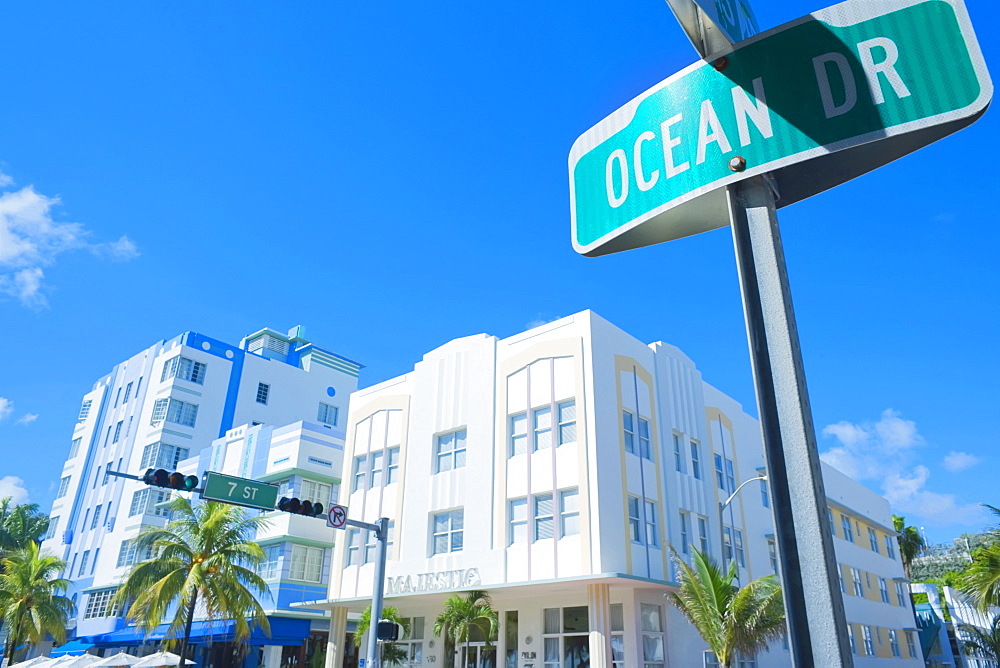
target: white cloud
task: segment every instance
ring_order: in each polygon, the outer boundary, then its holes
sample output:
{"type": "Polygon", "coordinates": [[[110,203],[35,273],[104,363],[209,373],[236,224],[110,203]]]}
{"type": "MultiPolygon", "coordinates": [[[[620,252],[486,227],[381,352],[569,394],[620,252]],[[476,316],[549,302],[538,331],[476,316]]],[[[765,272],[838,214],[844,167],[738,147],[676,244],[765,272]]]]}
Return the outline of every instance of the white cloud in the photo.
{"type": "Polygon", "coordinates": [[[0,171],[0,188],[6,188],[14,184],[13,178],[6,174],[0,171]]]}
{"type": "Polygon", "coordinates": [[[525,330],[533,329],[555,321],[560,319],[563,316],[560,316],[549,318],[539,313],[536,318],[530,321],[525,324],[525,330]]]}
{"type": "Polygon", "coordinates": [[[0,479],[0,498],[10,497],[15,504],[19,504],[28,502],[29,496],[28,492],[24,486],[24,480],[15,476],[5,476],[0,479]]]}
{"type": "MultiPolygon", "coordinates": [[[[79,223],[61,222],[53,219],[52,208],[60,204],[59,198],[46,196],[35,191],[31,185],[0,195],[0,294],[16,298],[22,305],[37,309],[47,306],[43,267],[52,266],[59,254],[72,250],[86,249],[99,258],[115,260],[129,260],[139,255],[135,245],[126,235],[114,242],[94,243],[89,242],[90,232],[79,223]]],[[[9,177],[0,173],[0,187],[14,183],[9,177]]]]}
{"type": "MultiPolygon", "coordinates": [[[[931,470],[917,461],[920,450],[926,445],[914,421],[904,419],[897,411],[886,409],[878,421],[859,424],[843,421],[826,427],[821,431],[824,436],[834,438],[839,443],[821,454],[823,461],[856,480],[872,482],[879,486],[895,512],[918,517],[921,522],[931,525],[973,525],[985,521],[984,513],[979,505],[962,503],[955,495],[937,493],[926,488],[931,477],[931,470]]],[[[952,452],[945,459],[945,467],[951,470],[949,462],[959,470],[974,465],[979,459],[965,453],[952,452]]]]}
{"type": "Polygon", "coordinates": [[[978,457],[969,453],[952,451],[942,459],[942,464],[946,470],[953,473],[957,473],[971,468],[983,461],[978,457]]]}
{"type": "Polygon", "coordinates": [[[8,399],[0,396],[0,422],[1,422],[12,414],[14,410],[13,403],[8,399]]]}
{"type": "Polygon", "coordinates": [[[39,415],[31,413],[27,413],[17,419],[16,424],[26,425],[30,424],[34,422],[38,419],[39,415]]]}

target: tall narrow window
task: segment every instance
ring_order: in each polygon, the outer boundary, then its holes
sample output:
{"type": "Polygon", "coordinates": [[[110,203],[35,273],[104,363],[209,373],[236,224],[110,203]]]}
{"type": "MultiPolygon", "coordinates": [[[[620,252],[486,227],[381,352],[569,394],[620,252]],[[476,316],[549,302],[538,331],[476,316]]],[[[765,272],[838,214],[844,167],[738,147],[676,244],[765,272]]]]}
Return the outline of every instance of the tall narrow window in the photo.
{"type": "Polygon", "coordinates": [[[527,541],[527,526],[528,522],[527,511],[527,498],[509,500],[509,515],[510,519],[509,523],[508,538],[509,544],[523,543],[527,541]]]}
{"type": "Polygon", "coordinates": [[[399,464],[400,449],[398,446],[387,449],[386,481],[387,485],[398,481],[399,473],[398,474],[399,464]]]}
{"type": "Polygon", "coordinates": [[[92,400],[87,399],[83,401],[78,417],[78,422],[83,422],[88,418],[91,408],[92,404],[92,400]]]}
{"type": "Polygon", "coordinates": [[[895,540],[893,536],[885,535],[884,540],[886,555],[887,556],[895,561],[895,555],[894,544],[895,540]]]}
{"type": "Polygon", "coordinates": [[[360,529],[348,529],[346,539],[346,565],[360,565],[360,529]]]}
{"type": "Polygon", "coordinates": [[[877,535],[874,529],[868,527],[868,534],[870,546],[871,550],[877,554],[879,553],[879,544],[877,535]]]}
{"type": "Polygon", "coordinates": [[[849,542],[853,542],[853,531],[850,519],[845,515],[841,514],[842,527],[843,533],[843,538],[849,542]]]}
{"type": "Polygon", "coordinates": [[[679,525],[680,527],[682,554],[690,554],[690,516],[688,512],[680,511],[680,520],[679,525]]]}
{"type": "MultiPolygon", "coordinates": [[[[505,622],[504,626],[506,659],[505,666],[509,668],[518,668],[519,648],[518,642],[519,638],[518,627],[518,611],[507,611],[505,614],[505,622]]],[[[414,665],[421,665],[418,662],[414,665]]]]}
{"type": "Polygon", "coordinates": [[[686,471],[685,461],[682,450],[682,445],[681,436],[674,433],[673,438],[675,465],[675,470],[681,473],[685,473],[686,471]]]}
{"type": "Polygon", "coordinates": [[[638,421],[638,430],[639,452],[640,457],[650,460],[653,460],[651,446],[649,422],[639,416],[638,421]]]}
{"type": "Polygon", "coordinates": [[[384,451],[377,451],[370,454],[370,481],[369,488],[373,489],[382,485],[384,451]]]}
{"type": "Polygon", "coordinates": [[[875,653],[874,639],[873,638],[872,627],[865,625],[863,629],[864,644],[866,656],[873,656],[875,653]]]}
{"type": "Polygon", "coordinates": [[[69,459],[75,458],[78,453],[82,438],[74,438],[71,443],[71,449],[68,458],[69,459]]]}
{"type": "Polygon", "coordinates": [[[552,444],[552,415],[551,408],[547,407],[532,410],[534,450],[538,450],[550,448],[552,444]]]}
{"type": "Polygon", "coordinates": [[[639,498],[632,496],[628,496],[628,518],[630,533],[630,538],[633,542],[642,543],[642,521],[640,515],[640,507],[639,498]]]}
{"type": "MultiPolygon", "coordinates": [[[[767,478],[759,480],[761,499],[761,503],[764,508],[769,508],[770,504],[769,491],[767,478]]],[[[763,475],[762,472],[758,471],[758,475],[763,475]]]]}
{"type": "Polygon", "coordinates": [[[694,478],[701,480],[702,476],[699,445],[694,441],[690,441],[690,448],[692,467],[691,471],[694,478]]]}
{"type": "Polygon", "coordinates": [[[906,601],[905,586],[903,582],[896,582],[895,585],[896,595],[897,601],[897,605],[901,607],[906,607],[906,601]]]}
{"type": "Polygon", "coordinates": [[[100,514],[102,506],[100,504],[96,506],[90,527],[91,530],[96,529],[100,522],[100,514]]]}
{"type": "Polygon", "coordinates": [[[79,571],[77,573],[77,577],[82,576],[85,572],[88,562],[90,551],[89,550],[82,552],[82,557],[80,563],[79,571]]]}
{"type": "Polygon", "coordinates": [[[69,484],[72,476],[67,476],[62,478],[61,478],[59,487],[57,492],[56,499],[63,498],[66,494],[68,490],[69,484]]]}
{"type": "Polygon", "coordinates": [[[859,597],[864,597],[864,587],[861,576],[860,570],[852,567],[851,569],[852,575],[854,594],[859,597]]]}
{"type": "Polygon", "coordinates": [[[769,538],[767,541],[768,553],[771,567],[774,574],[778,574],[778,560],[775,540],[769,538]]]}
{"type": "Polygon", "coordinates": [[[534,511],[534,540],[541,540],[553,537],[553,498],[552,494],[541,494],[533,497],[534,511]]]}
{"type": "Polygon", "coordinates": [[[886,579],[882,577],[878,577],[879,583],[880,595],[882,602],[886,603],[890,603],[889,593],[886,579]]]}
{"type": "Polygon", "coordinates": [[[715,470],[718,488],[723,491],[727,491],[726,480],[723,465],[723,457],[719,454],[715,453],[714,456],[715,470]]]}
{"type": "Polygon", "coordinates": [[[124,421],[118,421],[115,427],[113,440],[111,441],[116,444],[119,440],[124,421]]]}
{"type": "Polygon", "coordinates": [[[836,538],[837,536],[836,526],[832,509],[827,508],[827,513],[829,525],[832,537],[836,538]]]}
{"type": "Polygon", "coordinates": [[[644,501],[645,511],[645,540],[647,545],[654,547],[659,545],[657,526],[657,508],[655,503],[647,500],[644,501]]]}
{"type": "Polygon", "coordinates": [[[640,603],[640,613],[642,629],[642,642],[643,668],[665,668],[665,649],[662,606],[640,603]]]}
{"type": "Polygon", "coordinates": [[[700,547],[700,551],[707,555],[710,555],[710,546],[708,538],[708,522],[706,518],[702,517],[698,517],[699,541],[700,547]]]}
{"type": "Polygon", "coordinates": [[[579,517],[579,495],[578,490],[574,489],[560,492],[560,537],[574,535],[580,534],[579,517]]]}
{"type": "Polygon", "coordinates": [[[132,382],[129,382],[126,387],[123,399],[123,404],[128,402],[130,397],[133,384],[132,382]]]}
{"type": "Polygon", "coordinates": [[[610,610],[611,630],[612,668],[625,668],[624,651],[624,617],[622,604],[610,604],[610,610]]]}
{"type": "Polygon", "coordinates": [[[268,402],[270,385],[259,381],[256,396],[256,402],[260,404],[266,405],[268,402]]]}
{"type": "Polygon", "coordinates": [[[735,479],[734,464],[733,460],[728,458],[725,460],[726,468],[726,474],[727,488],[730,494],[734,492],[736,488],[735,479]]]}
{"type": "Polygon", "coordinates": [[[509,451],[510,457],[527,453],[527,415],[524,413],[509,416],[510,428],[510,444],[509,451]]]}
{"type": "Polygon", "coordinates": [[[626,452],[634,454],[636,452],[635,445],[635,431],[634,418],[633,414],[627,411],[622,411],[624,447],[626,452]]]}
{"type": "Polygon", "coordinates": [[[365,490],[366,468],[367,456],[363,455],[354,458],[352,478],[352,491],[365,490]]]}
{"type": "Polygon", "coordinates": [[[577,441],[576,409],[574,400],[557,403],[557,408],[559,427],[559,445],[577,441]]]}
{"type": "Polygon", "coordinates": [[[735,556],[737,561],[741,567],[745,568],[746,566],[744,544],[742,531],[738,529],[734,529],[734,534],[733,532],[735,556]]]}
{"type": "Polygon", "coordinates": [[[854,632],[854,623],[847,623],[847,629],[852,655],[858,655],[858,649],[856,639],[854,632]]]}

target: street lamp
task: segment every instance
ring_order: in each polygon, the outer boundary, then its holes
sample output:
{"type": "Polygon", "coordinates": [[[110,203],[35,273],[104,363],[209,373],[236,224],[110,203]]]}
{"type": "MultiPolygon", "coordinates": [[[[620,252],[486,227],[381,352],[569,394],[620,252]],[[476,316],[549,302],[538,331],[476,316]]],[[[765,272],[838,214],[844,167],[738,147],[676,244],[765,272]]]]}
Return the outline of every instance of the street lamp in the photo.
{"type": "MultiPolygon", "coordinates": [[[[723,512],[731,503],[739,493],[747,484],[757,481],[767,481],[767,475],[765,474],[746,480],[740,484],[725,501],[719,504],[720,535],[722,551],[722,562],[723,572],[727,567],[727,561],[725,549],[725,526],[723,512]]],[[[731,535],[730,540],[730,550],[735,558],[734,549],[735,536],[731,535]]],[[[737,568],[737,584],[739,584],[739,568],[737,568]]]]}

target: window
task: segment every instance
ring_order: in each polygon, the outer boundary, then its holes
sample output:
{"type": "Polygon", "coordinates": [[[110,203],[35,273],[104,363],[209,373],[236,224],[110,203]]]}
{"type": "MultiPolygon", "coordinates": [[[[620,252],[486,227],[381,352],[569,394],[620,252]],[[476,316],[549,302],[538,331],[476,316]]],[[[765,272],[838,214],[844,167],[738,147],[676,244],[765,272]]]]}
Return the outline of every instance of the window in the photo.
{"type": "Polygon", "coordinates": [[[466,431],[465,429],[436,437],[436,472],[442,472],[465,467],[466,445],[466,431]]]}
{"type": "Polygon", "coordinates": [[[122,428],[124,421],[118,421],[115,427],[114,434],[112,441],[112,443],[117,443],[119,440],[122,428]]]}
{"type": "Polygon", "coordinates": [[[89,519],[91,510],[88,508],[85,512],[85,516],[80,526],[81,531],[86,528],[89,523],[89,519]]]}
{"type": "Polygon", "coordinates": [[[847,627],[848,634],[852,655],[858,655],[858,651],[857,644],[854,632],[854,624],[848,622],[847,627]]]}
{"type": "Polygon", "coordinates": [[[659,545],[657,530],[657,512],[656,503],[647,500],[644,502],[646,515],[645,520],[645,537],[647,546],[655,547],[659,545]]]}
{"type": "Polygon", "coordinates": [[[377,538],[374,531],[365,531],[365,541],[362,556],[362,564],[374,563],[376,559],[377,545],[377,538]]]}
{"type": "Polygon", "coordinates": [[[519,655],[518,611],[507,611],[505,614],[505,620],[504,627],[506,660],[504,664],[506,668],[517,668],[519,655]]]}
{"type": "Polygon", "coordinates": [[[317,501],[321,502],[325,506],[330,503],[332,492],[332,486],[326,483],[303,479],[301,487],[300,498],[304,500],[317,501]]]}
{"type": "Polygon", "coordinates": [[[552,415],[551,408],[548,406],[532,410],[533,426],[533,448],[535,451],[550,448],[552,444],[552,415]]]}
{"type": "Polygon", "coordinates": [[[635,433],[634,418],[633,414],[627,411],[622,411],[623,426],[624,446],[626,452],[636,454],[635,443],[635,433]]]}
{"type": "Polygon", "coordinates": [[[567,443],[575,442],[577,438],[576,416],[575,401],[572,400],[563,402],[557,404],[558,434],[558,444],[561,445],[567,443]]]}
{"type": "Polygon", "coordinates": [[[705,650],[703,656],[703,668],[719,668],[719,664],[717,656],[710,650],[705,650]]]}
{"type": "Polygon", "coordinates": [[[884,540],[886,555],[887,556],[895,561],[894,541],[894,537],[887,535],[884,536],[884,540]]]}
{"type": "Polygon", "coordinates": [[[734,546],[736,559],[740,566],[744,568],[746,567],[743,537],[742,531],[738,529],[734,529],[733,535],[734,539],[734,546]]]}
{"type": "Polygon", "coordinates": [[[321,582],[321,576],[324,557],[324,548],[297,545],[293,545],[291,552],[291,564],[289,574],[290,579],[317,583],[321,582]]]}
{"type": "Polygon", "coordinates": [[[165,517],[169,515],[169,509],[158,505],[170,500],[170,493],[166,491],[145,489],[141,489],[134,493],[130,504],[129,517],[144,513],[151,513],[156,516],[165,517]]]}
{"type": "Polygon", "coordinates": [[[841,514],[842,527],[843,531],[843,536],[845,540],[849,542],[853,542],[853,531],[850,519],[845,515],[841,514]]]}
{"type": "Polygon", "coordinates": [[[725,474],[723,466],[723,457],[719,454],[714,454],[715,471],[716,473],[717,485],[720,490],[726,491],[727,489],[725,474]]]}
{"type": "Polygon", "coordinates": [[[872,630],[872,626],[863,626],[863,632],[865,652],[867,656],[873,656],[875,652],[872,630]]]}
{"type": "Polygon", "coordinates": [[[830,531],[833,538],[836,538],[837,536],[836,526],[832,509],[827,508],[827,513],[830,531]]]}
{"type": "Polygon", "coordinates": [[[578,490],[573,489],[560,492],[560,537],[580,534],[579,515],[579,497],[578,490]]]}
{"type": "Polygon", "coordinates": [[[561,608],[548,608],[543,610],[543,629],[542,664],[543,668],[582,668],[590,663],[586,659],[589,648],[589,621],[588,608],[584,606],[561,608]]]}
{"type": "Polygon", "coordinates": [[[665,662],[663,618],[662,606],[643,603],[639,605],[642,629],[642,648],[643,668],[664,668],[665,662]]]}
{"type": "Polygon", "coordinates": [[[906,635],[907,644],[909,657],[913,658],[917,658],[918,656],[916,648],[916,632],[912,631],[905,631],[906,635]]]}
{"type": "Polygon", "coordinates": [[[107,485],[109,481],[109,477],[106,472],[110,472],[112,469],[113,462],[108,462],[105,467],[105,474],[102,479],[101,484],[102,486],[107,485]]]}
{"type": "Polygon", "coordinates": [[[365,482],[367,472],[366,467],[367,456],[359,456],[354,458],[354,462],[352,476],[352,492],[365,489],[364,481],[365,482]]]}
{"type": "Polygon", "coordinates": [[[399,461],[400,449],[398,446],[387,449],[387,451],[386,484],[391,484],[398,481],[399,475],[398,471],[399,467],[399,461]]]}
{"type": "Polygon", "coordinates": [[[778,574],[779,567],[775,540],[769,538],[767,541],[769,559],[773,574],[778,574]]]}
{"type": "Polygon", "coordinates": [[[280,569],[281,545],[272,545],[263,547],[265,558],[264,562],[260,565],[260,576],[264,579],[270,579],[279,578],[281,573],[280,569]]]}
{"type": "MultiPolygon", "coordinates": [[[[761,500],[762,506],[765,508],[770,508],[770,503],[768,481],[765,479],[761,479],[759,482],[760,486],[761,500]]],[[[763,473],[758,471],[759,475],[763,475],[763,473]]]]}
{"type": "Polygon", "coordinates": [[[897,631],[893,629],[888,629],[889,640],[893,657],[899,658],[901,655],[899,641],[897,631]]]}
{"type": "Polygon", "coordinates": [[[879,583],[880,594],[882,602],[886,603],[890,603],[888,588],[886,578],[878,577],[879,583]]]}
{"type": "Polygon", "coordinates": [[[622,604],[610,604],[610,624],[612,633],[611,638],[612,658],[612,668],[625,668],[624,655],[624,621],[623,608],[622,604]]]}
{"type": "Polygon", "coordinates": [[[93,517],[90,527],[91,530],[96,529],[100,522],[100,516],[101,506],[100,504],[96,506],[93,517]]]}
{"type": "Polygon", "coordinates": [[[519,498],[508,501],[509,526],[508,533],[508,541],[510,545],[526,542],[527,538],[527,498],[519,498]]]}
{"type": "Polygon", "coordinates": [[[906,600],[905,587],[903,582],[896,582],[895,585],[896,595],[897,601],[897,605],[901,607],[906,607],[906,600]]]}
{"type": "Polygon", "coordinates": [[[321,402],[319,406],[317,419],[320,423],[336,427],[339,411],[338,407],[321,402]]]}
{"type": "Polygon", "coordinates": [[[75,458],[78,453],[82,438],[74,438],[71,443],[71,449],[68,458],[69,459],[75,458]]]}
{"type": "Polygon", "coordinates": [[[165,362],[161,378],[161,382],[171,378],[176,378],[198,384],[204,384],[206,365],[182,356],[176,356],[165,362]]]}
{"type": "Polygon", "coordinates": [[[152,549],[148,548],[138,551],[138,541],[134,540],[125,540],[121,543],[116,566],[121,567],[132,565],[138,562],[149,560],[152,555],[152,549]]]}
{"type": "Polygon", "coordinates": [[[864,590],[860,570],[856,568],[851,568],[853,584],[854,594],[859,597],[864,597],[864,590]]]}
{"type": "Polygon", "coordinates": [[[868,528],[868,534],[870,545],[871,550],[877,554],[879,553],[879,545],[878,538],[876,533],[873,528],[868,528]]]}
{"type": "Polygon", "coordinates": [[[87,550],[82,553],[82,556],[79,569],[77,573],[77,577],[82,576],[85,572],[89,557],[91,551],[87,550]]]}
{"type": "Polygon", "coordinates": [[[509,456],[514,456],[527,453],[527,415],[524,413],[509,416],[510,428],[510,441],[509,456]]]}
{"type": "Polygon", "coordinates": [[[92,404],[92,400],[87,400],[83,401],[78,417],[78,422],[83,422],[88,418],[92,404]]]}
{"type": "Polygon", "coordinates": [[[66,495],[70,482],[71,476],[67,476],[62,478],[61,477],[60,485],[56,497],[57,499],[62,498],[66,495]]]}
{"type": "Polygon", "coordinates": [[[553,498],[552,494],[542,494],[533,496],[534,526],[534,540],[541,540],[553,537],[553,498]]]}
{"type": "MultiPolygon", "coordinates": [[[[400,654],[403,659],[401,666],[423,666],[422,652],[425,627],[424,617],[409,618],[409,632],[404,634],[400,640],[393,644],[400,650],[400,654]]],[[[511,617],[512,613],[514,618],[513,626],[515,638],[515,642],[513,646],[516,652],[516,634],[517,626],[516,622],[517,612],[506,612],[508,628],[507,632],[509,640],[511,617]]],[[[511,646],[508,641],[508,653],[511,646]]]]}
{"type": "Polygon", "coordinates": [[[748,657],[741,653],[737,653],[737,659],[736,663],[735,668],[756,668],[757,666],[756,660],[754,656],[748,657]]]}
{"type": "Polygon", "coordinates": [[[190,427],[195,427],[198,410],[198,405],[193,404],[172,398],[165,398],[155,400],[151,422],[154,424],[165,419],[166,421],[190,427]]]}
{"type": "Polygon", "coordinates": [[[690,447],[692,467],[691,471],[694,478],[701,480],[702,476],[700,457],[700,449],[698,443],[691,441],[690,447]]]}
{"type": "Polygon", "coordinates": [[[259,381],[256,394],[256,402],[260,404],[267,405],[268,401],[270,385],[259,381]]]}
{"type": "Polygon", "coordinates": [[[179,462],[189,457],[189,448],[185,447],[177,446],[162,442],[157,442],[145,446],[143,450],[143,454],[139,468],[156,468],[175,469],[179,462]]]}
{"type": "Polygon", "coordinates": [[[724,526],[723,529],[722,541],[723,559],[726,564],[733,559],[732,534],[732,528],[728,526],[724,526]]]}
{"type": "Polygon", "coordinates": [[[132,382],[129,382],[126,387],[123,399],[123,404],[128,402],[130,397],[133,384],[132,382]]]}
{"type": "Polygon", "coordinates": [[[433,554],[439,554],[462,551],[463,546],[464,513],[463,508],[451,511],[435,514],[433,518],[433,554]]]}
{"type": "Polygon", "coordinates": [[[642,523],[640,515],[640,507],[638,498],[633,496],[628,496],[628,517],[630,538],[632,542],[642,543],[642,523]]]}
{"type": "Polygon", "coordinates": [[[651,450],[650,431],[648,421],[640,417],[638,419],[639,434],[639,453],[640,457],[650,460],[653,459],[651,450]]]}
{"type": "Polygon", "coordinates": [[[702,552],[706,555],[710,555],[710,546],[708,538],[708,522],[706,518],[702,517],[698,517],[699,540],[700,550],[702,552]]]}
{"type": "Polygon", "coordinates": [[[844,577],[843,568],[839,563],[838,566],[837,571],[840,584],[840,588],[842,593],[846,594],[847,592],[846,585],[844,577]]]}
{"type": "Polygon", "coordinates": [[[384,451],[377,451],[371,453],[369,457],[370,464],[369,479],[369,489],[371,489],[382,486],[383,461],[384,457],[384,451]]]}
{"type": "Polygon", "coordinates": [[[680,510],[680,527],[682,554],[690,554],[690,518],[689,513],[680,510]]]}
{"type": "Polygon", "coordinates": [[[117,590],[116,588],[110,588],[108,589],[96,590],[89,593],[87,604],[84,615],[84,619],[90,619],[117,615],[117,611],[111,607],[111,602],[117,590]]]}
{"type": "Polygon", "coordinates": [[[681,436],[675,433],[673,436],[674,451],[675,467],[676,472],[685,473],[686,471],[686,463],[683,454],[681,436]]]}
{"type": "Polygon", "coordinates": [[[47,540],[53,538],[56,534],[59,521],[59,516],[53,516],[49,518],[48,528],[46,532],[43,537],[43,540],[47,540]]]}
{"type": "Polygon", "coordinates": [[[101,474],[102,468],[100,465],[97,469],[94,479],[92,487],[92,489],[96,489],[98,482],[101,478],[101,474]]]}
{"type": "Polygon", "coordinates": [[[347,529],[346,554],[346,566],[360,565],[360,529],[352,529],[347,529]]]}

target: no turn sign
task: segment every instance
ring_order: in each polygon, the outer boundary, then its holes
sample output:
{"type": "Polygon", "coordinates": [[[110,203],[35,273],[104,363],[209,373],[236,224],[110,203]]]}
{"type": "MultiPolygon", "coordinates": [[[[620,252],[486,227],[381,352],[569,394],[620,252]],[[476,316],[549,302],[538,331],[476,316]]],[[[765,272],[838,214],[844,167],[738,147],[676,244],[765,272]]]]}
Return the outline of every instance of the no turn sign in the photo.
{"type": "Polygon", "coordinates": [[[348,508],[340,505],[332,505],[328,511],[327,520],[328,527],[329,526],[336,529],[344,529],[347,523],[347,519],[348,508]]]}

